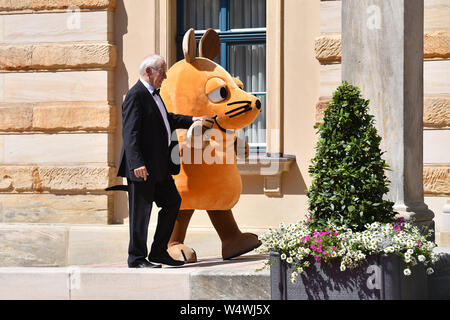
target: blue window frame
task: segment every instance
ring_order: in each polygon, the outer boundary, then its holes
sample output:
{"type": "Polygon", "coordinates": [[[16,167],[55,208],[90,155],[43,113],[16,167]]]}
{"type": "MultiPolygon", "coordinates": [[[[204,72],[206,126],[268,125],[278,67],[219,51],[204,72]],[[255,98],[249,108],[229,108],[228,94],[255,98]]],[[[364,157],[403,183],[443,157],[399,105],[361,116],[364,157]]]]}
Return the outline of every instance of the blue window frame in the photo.
{"type": "Polygon", "coordinates": [[[266,148],[265,137],[265,102],[266,98],[265,83],[265,55],[266,33],[266,0],[177,0],[177,60],[183,59],[181,47],[182,40],[185,33],[189,28],[194,28],[196,41],[199,42],[207,28],[214,28],[219,35],[221,46],[220,56],[215,60],[234,76],[239,78],[244,82],[245,90],[261,99],[263,107],[263,111],[254,124],[240,131],[239,135],[248,140],[252,152],[265,152],[266,148]],[[240,63],[238,67],[236,61],[245,59],[245,63],[240,63]]]}

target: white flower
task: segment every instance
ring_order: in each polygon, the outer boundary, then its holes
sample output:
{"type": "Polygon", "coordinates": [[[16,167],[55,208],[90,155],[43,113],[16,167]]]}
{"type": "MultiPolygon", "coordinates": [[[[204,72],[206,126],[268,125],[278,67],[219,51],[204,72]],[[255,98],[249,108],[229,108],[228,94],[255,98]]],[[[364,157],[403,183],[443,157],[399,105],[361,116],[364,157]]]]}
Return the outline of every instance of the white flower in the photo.
{"type": "Polygon", "coordinates": [[[286,254],[284,253],[282,253],[280,257],[283,261],[284,260],[286,259],[286,254]]]}
{"type": "Polygon", "coordinates": [[[409,268],[405,268],[403,272],[405,276],[407,276],[411,275],[411,270],[409,268]]]}
{"type": "Polygon", "coordinates": [[[291,264],[293,262],[293,258],[291,257],[289,257],[286,259],[287,263],[291,264]]]}
{"type": "Polygon", "coordinates": [[[429,269],[428,267],[426,271],[427,275],[430,275],[434,273],[434,271],[430,266],[429,269]]]}
{"type": "Polygon", "coordinates": [[[343,264],[340,265],[340,270],[343,271],[347,270],[346,269],[345,265],[343,264]]]}
{"type": "Polygon", "coordinates": [[[424,262],[425,260],[425,256],[421,255],[420,256],[419,254],[418,259],[420,262],[424,262]]]}
{"type": "Polygon", "coordinates": [[[394,251],[394,247],[390,246],[388,248],[387,246],[384,250],[385,253],[393,253],[394,251]]]}

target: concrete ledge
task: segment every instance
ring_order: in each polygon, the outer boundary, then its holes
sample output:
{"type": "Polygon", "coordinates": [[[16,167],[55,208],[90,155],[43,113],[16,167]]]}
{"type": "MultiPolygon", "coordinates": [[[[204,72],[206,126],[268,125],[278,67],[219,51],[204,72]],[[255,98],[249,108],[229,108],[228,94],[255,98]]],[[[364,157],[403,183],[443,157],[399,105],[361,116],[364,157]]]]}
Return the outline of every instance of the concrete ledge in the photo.
{"type": "Polygon", "coordinates": [[[261,255],[246,255],[239,258],[223,262],[220,258],[207,258],[197,263],[186,265],[182,267],[164,267],[160,269],[130,269],[123,265],[81,267],[77,266],[58,268],[0,268],[0,300],[52,299],[59,300],[91,300],[100,299],[123,300],[184,300],[207,299],[270,299],[270,275],[268,270],[256,272],[267,258],[261,255]]]}
{"type": "MultiPolygon", "coordinates": [[[[264,255],[248,254],[235,259],[224,261],[220,258],[215,257],[205,258],[194,264],[190,264],[180,267],[164,267],[160,269],[128,269],[125,264],[91,266],[87,267],[74,266],[59,268],[0,268],[0,300],[52,299],[57,300],[94,300],[99,299],[122,300],[270,300],[270,271],[266,269],[262,271],[255,271],[261,268],[268,257],[264,255]]],[[[429,299],[450,299],[450,293],[448,284],[450,280],[450,248],[436,248],[436,251],[445,253],[435,266],[435,273],[428,278],[429,299]]]]}
{"type": "MultiPolygon", "coordinates": [[[[74,265],[83,265],[121,263],[125,263],[127,259],[127,251],[129,239],[129,225],[72,224],[18,223],[0,223],[0,267],[42,267],[46,266],[59,267],[74,265]]],[[[187,233],[185,243],[195,249],[199,259],[206,257],[221,255],[221,242],[214,228],[190,228],[187,233]]],[[[148,241],[148,249],[153,241],[155,226],[151,223],[149,228],[148,241]]],[[[266,230],[260,229],[247,229],[241,231],[259,234],[266,230]]],[[[152,217],[158,217],[153,212],[152,217]]],[[[87,218],[81,216],[79,220],[87,218]]]]}

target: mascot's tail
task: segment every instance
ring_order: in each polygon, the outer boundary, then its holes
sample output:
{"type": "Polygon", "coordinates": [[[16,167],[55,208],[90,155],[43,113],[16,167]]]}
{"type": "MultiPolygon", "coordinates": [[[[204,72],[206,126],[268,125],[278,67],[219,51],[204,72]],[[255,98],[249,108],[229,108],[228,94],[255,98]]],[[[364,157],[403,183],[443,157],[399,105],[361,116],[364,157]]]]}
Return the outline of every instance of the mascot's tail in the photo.
{"type": "Polygon", "coordinates": [[[128,191],[128,186],[126,185],[114,185],[116,186],[112,186],[105,189],[105,191],[128,191]]]}

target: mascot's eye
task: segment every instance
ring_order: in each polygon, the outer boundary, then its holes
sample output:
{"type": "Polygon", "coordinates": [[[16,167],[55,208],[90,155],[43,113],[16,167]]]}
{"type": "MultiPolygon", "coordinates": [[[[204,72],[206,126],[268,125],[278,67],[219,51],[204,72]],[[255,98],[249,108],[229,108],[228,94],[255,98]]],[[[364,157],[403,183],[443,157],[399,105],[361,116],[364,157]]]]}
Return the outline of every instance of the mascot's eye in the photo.
{"type": "Polygon", "coordinates": [[[223,101],[228,98],[228,91],[227,87],[222,87],[213,91],[209,94],[208,95],[209,100],[213,102],[214,103],[219,103],[223,101]]]}

